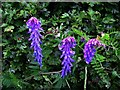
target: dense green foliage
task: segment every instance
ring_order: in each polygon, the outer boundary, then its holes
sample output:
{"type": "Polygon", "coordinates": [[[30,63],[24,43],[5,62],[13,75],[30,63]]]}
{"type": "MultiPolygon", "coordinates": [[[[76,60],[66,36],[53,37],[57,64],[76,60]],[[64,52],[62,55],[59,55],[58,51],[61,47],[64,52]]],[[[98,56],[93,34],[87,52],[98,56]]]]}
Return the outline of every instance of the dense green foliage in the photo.
{"type": "Polygon", "coordinates": [[[98,90],[96,89],[101,89],[118,90],[120,87],[120,7],[119,9],[120,3],[115,3],[105,2],[107,3],[91,2],[68,3],[60,2],[62,3],[54,2],[49,2],[45,3],[41,2],[24,2],[20,3],[16,2],[11,3],[9,2],[2,2],[2,10],[0,10],[2,13],[2,19],[3,23],[1,26],[3,31],[2,32],[3,59],[3,73],[2,71],[3,80],[2,82],[4,90],[8,90],[12,89],[19,90],[35,90],[43,88],[48,88],[52,90],[56,88],[59,89],[64,88],[79,89],[83,90],[84,85],[85,73],[85,66],[87,66],[87,89],[98,90]],[[28,28],[26,26],[26,21],[32,16],[36,17],[42,22],[42,26],[44,30],[43,34],[41,49],[42,47],[43,59],[43,66],[41,69],[38,64],[35,60],[34,62],[33,51],[30,47],[30,41],[28,41],[29,36],[28,32],[28,28]],[[73,64],[72,71],[69,75],[62,79],[60,75],[61,65],[61,61],[60,57],[61,53],[58,49],[58,45],[61,41],[63,39],[68,36],[74,36],[77,42],[77,45],[74,49],[75,53],[74,58],[75,62],[73,64]],[[106,44],[106,48],[98,48],[95,56],[91,64],[87,65],[83,57],[83,50],[85,42],[81,42],[81,37],[83,37],[87,40],[98,37],[96,36],[99,35],[102,42],[106,44]],[[105,33],[101,36],[101,32],[105,33]]]}

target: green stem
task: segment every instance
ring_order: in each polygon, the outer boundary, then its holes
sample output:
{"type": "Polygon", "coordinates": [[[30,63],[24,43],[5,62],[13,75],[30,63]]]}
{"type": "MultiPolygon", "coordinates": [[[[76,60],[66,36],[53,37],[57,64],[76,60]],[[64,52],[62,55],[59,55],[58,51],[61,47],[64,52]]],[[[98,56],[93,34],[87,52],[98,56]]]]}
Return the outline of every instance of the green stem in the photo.
{"type": "Polygon", "coordinates": [[[84,90],[86,90],[86,86],[87,80],[87,66],[85,66],[85,74],[84,85],[84,90]]]}
{"type": "Polygon", "coordinates": [[[69,88],[70,90],[71,88],[67,80],[65,80],[69,88]]]}

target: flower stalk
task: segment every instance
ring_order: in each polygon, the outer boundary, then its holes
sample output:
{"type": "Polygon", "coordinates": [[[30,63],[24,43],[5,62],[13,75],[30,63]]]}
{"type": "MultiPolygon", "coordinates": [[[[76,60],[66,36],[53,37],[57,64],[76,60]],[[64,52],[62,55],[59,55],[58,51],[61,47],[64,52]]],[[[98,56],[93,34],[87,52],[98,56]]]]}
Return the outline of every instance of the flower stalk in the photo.
{"type": "Polygon", "coordinates": [[[29,27],[29,32],[27,32],[31,34],[30,35],[29,42],[31,40],[32,41],[31,44],[31,48],[35,49],[34,50],[34,53],[33,54],[35,58],[35,62],[36,60],[39,64],[41,68],[42,64],[42,59],[43,55],[42,54],[42,50],[40,46],[40,44],[42,44],[41,40],[42,36],[39,31],[40,29],[40,31],[44,30],[42,29],[40,21],[36,18],[35,17],[31,17],[27,22],[27,24],[26,22],[28,29],[29,27]]]}
{"type": "Polygon", "coordinates": [[[69,73],[71,73],[72,62],[74,62],[74,60],[70,57],[72,56],[76,53],[73,51],[72,52],[72,48],[75,48],[76,44],[76,42],[74,38],[70,36],[62,40],[61,44],[59,44],[59,50],[62,51],[62,54],[60,58],[63,58],[62,65],[63,65],[62,70],[61,77],[63,77],[63,78],[69,73]]]}

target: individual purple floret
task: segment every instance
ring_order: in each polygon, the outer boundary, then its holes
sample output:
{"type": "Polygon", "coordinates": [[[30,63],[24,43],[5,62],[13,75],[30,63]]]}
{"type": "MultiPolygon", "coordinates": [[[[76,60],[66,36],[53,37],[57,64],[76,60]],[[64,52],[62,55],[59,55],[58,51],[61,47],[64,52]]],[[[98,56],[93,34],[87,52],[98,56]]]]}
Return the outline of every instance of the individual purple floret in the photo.
{"type": "Polygon", "coordinates": [[[69,36],[69,37],[66,38],[62,40],[61,44],[59,44],[59,50],[62,51],[62,54],[60,58],[63,58],[62,65],[63,65],[62,70],[61,77],[65,78],[64,77],[68,74],[66,73],[71,73],[72,62],[74,62],[74,60],[70,57],[73,56],[75,54],[74,50],[73,52],[71,48],[75,48],[76,44],[76,42],[74,38],[74,37],[69,36]]]}
{"type": "Polygon", "coordinates": [[[86,42],[85,38],[83,37],[81,37],[81,42],[86,42]]]}
{"type": "Polygon", "coordinates": [[[35,58],[35,62],[36,60],[39,64],[41,68],[42,64],[42,56],[43,58],[41,51],[43,50],[40,48],[40,44],[42,43],[40,39],[42,38],[42,36],[39,31],[40,29],[42,31],[44,29],[42,29],[40,21],[36,18],[35,17],[31,17],[27,22],[27,24],[26,22],[28,29],[29,27],[29,32],[27,32],[31,34],[30,35],[29,42],[31,40],[32,41],[31,44],[31,48],[35,49],[34,50],[34,54],[33,54],[35,58]]]}
{"type": "Polygon", "coordinates": [[[84,51],[84,57],[86,61],[87,64],[89,64],[94,56],[96,51],[95,47],[98,46],[98,47],[101,46],[105,47],[106,46],[99,41],[100,40],[95,39],[91,39],[85,44],[84,48],[83,53],[84,51]]]}

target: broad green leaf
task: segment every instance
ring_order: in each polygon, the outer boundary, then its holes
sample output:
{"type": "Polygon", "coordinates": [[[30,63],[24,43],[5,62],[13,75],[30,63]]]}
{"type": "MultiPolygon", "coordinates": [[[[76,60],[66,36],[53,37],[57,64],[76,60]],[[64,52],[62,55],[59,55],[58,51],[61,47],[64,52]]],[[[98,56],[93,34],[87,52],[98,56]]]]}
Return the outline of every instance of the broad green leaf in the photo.
{"type": "Polygon", "coordinates": [[[116,77],[120,78],[120,76],[116,71],[112,71],[112,75],[115,77],[118,76],[116,77]]]}
{"type": "Polygon", "coordinates": [[[4,32],[13,32],[14,26],[9,26],[5,28],[4,32]]]}
{"type": "Polygon", "coordinates": [[[103,34],[101,38],[101,39],[105,40],[109,40],[110,38],[109,34],[103,34]]]}
{"type": "Polygon", "coordinates": [[[8,24],[7,23],[3,23],[0,27],[6,27],[8,24]]]}
{"type": "Polygon", "coordinates": [[[89,9],[88,12],[88,13],[91,17],[96,13],[91,9],[89,9]]]}
{"type": "Polygon", "coordinates": [[[63,13],[65,14],[62,14],[61,18],[65,18],[70,16],[69,15],[68,13],[63,13]]]}

